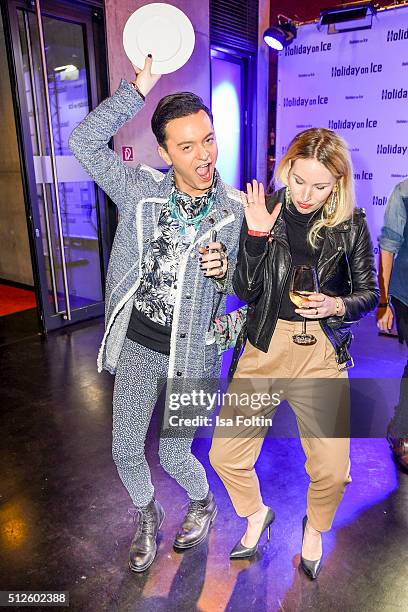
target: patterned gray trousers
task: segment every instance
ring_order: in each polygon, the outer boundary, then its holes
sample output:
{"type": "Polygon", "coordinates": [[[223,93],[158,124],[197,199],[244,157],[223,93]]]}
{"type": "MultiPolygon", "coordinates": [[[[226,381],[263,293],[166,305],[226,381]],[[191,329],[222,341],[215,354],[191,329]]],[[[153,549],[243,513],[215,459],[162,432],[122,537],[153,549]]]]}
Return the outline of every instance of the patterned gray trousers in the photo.
{"type": "MultiPolygon", "coordinates": [[[[152,414],[158,398],[158,379],[166,380],[169,360],[168,356],[146,348],[126,337],[120,356],[116,373],[113,398],[113,426],[112,453],[119,475],[135,506],[146,506],[151,500],[154,493],[149,466],[145,456],[145,440],[152,414]]],[[[191,451],[193,436],[184,438],[161,437],[159,445],[159,456],[161,465],[187,492],[190,499],[201,500],[207,496],[209,488],[204,468],[191,451]]]]}

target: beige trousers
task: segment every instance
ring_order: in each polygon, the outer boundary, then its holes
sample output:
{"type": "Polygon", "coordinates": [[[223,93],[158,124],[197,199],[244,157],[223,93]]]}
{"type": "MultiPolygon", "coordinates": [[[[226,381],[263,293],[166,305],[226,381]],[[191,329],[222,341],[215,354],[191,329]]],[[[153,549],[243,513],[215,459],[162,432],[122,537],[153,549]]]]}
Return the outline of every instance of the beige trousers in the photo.
{"type": "Polygon", "coordinates": [[[346,485],[351,482],[349,451],[349,391],[347,371],[338,371],[333,347],[316,321],[308,321],[307,330],[317,338],[316,344],[309,346],[299,346],[293,342],[292,335],[301,330],[301,323],[278,320],[267,354],[247,342],[233,379],[224,400],[215,430],[209,457],[212,465],[222,480],[238,515],[245,518],[260,509],[262,504],[258,478],[254,466],[259,456],[264,438],[277,407],[278,398],[287,400],[295,413],[301,442],[306,458],[305,468],[310,480],[307,496],[307,516],[312,526],[319,531],[328,531],[331,527],[335,513],[344,493],[346,485]],[[257,400],[250,403],[248,397],[257,400]],[[273,396],[274,402],[268,401],[273,396]]]}

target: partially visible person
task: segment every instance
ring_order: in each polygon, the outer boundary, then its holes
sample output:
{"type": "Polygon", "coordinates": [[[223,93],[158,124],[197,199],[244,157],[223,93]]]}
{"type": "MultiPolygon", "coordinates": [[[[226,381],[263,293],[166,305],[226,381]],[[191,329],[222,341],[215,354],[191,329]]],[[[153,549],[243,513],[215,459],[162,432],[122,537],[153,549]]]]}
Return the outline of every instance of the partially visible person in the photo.
{"type": "MultiPolygon", "coordinates": [[[[384,223],[379,237],[380,253],[380,266],[379,277],[381,293],[381,298],[377,313],[377,324],[380,331],[389,333],[392,329],[395,320],[399,341],[408,345],[408,179],[401,182],[395,186],[389,198],[385,212],[384,223]]],[[[408,360],[402,375],[399,402],[395,408],[395,413],[388,426],[387,437],[396,458],[403,467],[408,470],[408,360]]]]}

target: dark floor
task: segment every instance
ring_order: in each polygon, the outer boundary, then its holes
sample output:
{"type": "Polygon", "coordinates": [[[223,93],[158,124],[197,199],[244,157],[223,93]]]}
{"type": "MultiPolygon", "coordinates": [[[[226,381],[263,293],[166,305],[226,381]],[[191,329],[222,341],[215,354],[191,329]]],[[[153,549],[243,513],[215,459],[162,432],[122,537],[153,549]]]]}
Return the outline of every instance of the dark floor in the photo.
{"type": "MultiPolygon", "coordinates": [[[[157,559],[148,572],[138,576],[127,569],[128,547],[133,534],[132,505],[118,477],[110,453],[112,376],[96,373],[95,358],[102,331],[100,321],[52,335],[46,341],[34,337],[0,348],[2,380],[0,462],[0,590],[69,590],[72,610],[107,611],[256,611],[391,612],[408,610],[408,476],[395,466],[385,439],[358,439],[352,441],[352,482],[349,486],[331,532],[324,535],[325,566],[314,584],[298,571],[298,566],[307,481],[303,467],[304,459],[298,439],[267,439],[258,465],[266,501],[277,513],[270,544],[262,548],[256,561],[229,563],[228,552],[242,533],[244,521],[236,518],[222,485],[207,462],[209,439],[196,440],[195,450],[207,469],[220,510],[208,542],[181,555],[174,552],[171,545],[186,500],[182,490],[165,474],[157,462],[157,424],[153,421],[147,447],[157,493],[167,512],[157,559]]],[[[357,328],[354,352],[358,365],[352,376],[369,376],[378,383],[379,375],[397,379],[406,359],[405,348],[394,338],[378,337],[372,316],[357,328]]],[[[291,416],[281,413],[281,423],[291,416]]]]}
{"type": "Polygon", "coordinates": [[[0,316],[0,347],[18,341],[24,340],[30,337],[38,335],[40,332],[40,327],[36,308],[3,316],[0,316]]]}

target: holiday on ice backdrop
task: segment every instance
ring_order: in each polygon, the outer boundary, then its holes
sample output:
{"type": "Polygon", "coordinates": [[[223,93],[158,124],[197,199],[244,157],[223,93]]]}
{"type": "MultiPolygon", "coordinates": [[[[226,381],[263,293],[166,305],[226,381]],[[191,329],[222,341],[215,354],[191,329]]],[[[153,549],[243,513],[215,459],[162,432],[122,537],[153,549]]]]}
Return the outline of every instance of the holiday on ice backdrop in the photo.
{"type": "Polygon", "coordinates": [[[279,160],[292,138],[299,132],[310,127],[325,127],[340,133],[348,142],[354,166],[357,205],[365,208],[374,246],[377,247],[377,237],[382,225],[386,201],[394,185],[408,177],[408,6],[379,12],[374,18],[371,29],[327,35],[327,26],[319,31],[316,24],[299,26],[296,40],[279,54],[278,67],[277,133],[276,153],[279,160]]]}

